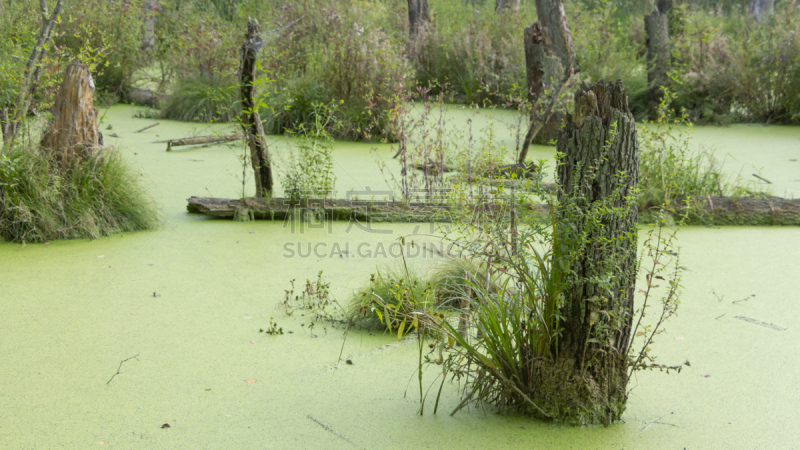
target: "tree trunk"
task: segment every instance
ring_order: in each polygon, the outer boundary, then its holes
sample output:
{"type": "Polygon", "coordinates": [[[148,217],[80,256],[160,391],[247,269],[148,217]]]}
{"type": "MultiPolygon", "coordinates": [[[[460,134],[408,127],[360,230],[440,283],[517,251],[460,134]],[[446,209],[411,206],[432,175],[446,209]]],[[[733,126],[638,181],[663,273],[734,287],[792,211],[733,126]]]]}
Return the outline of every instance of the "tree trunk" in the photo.
{"type": "Polygon", "coordinates": [[[495,9],[497,13],[505,11],[518,12],[520,5],[520,0],[496,0],[495,5],[495,9]]]}
{"type": "Polygon", "coordinates": [[[572,41],[570,28],[567,21],[564,6],[562,0],[536,0],[536,6],[538,18],[541,25],[541,31],[546,42],[545,45],[550,53],[560,58],[563,68],[572,67],[575,73],[579,72],[572,41]]]}
{"type": "Polygon", "coordinates": [[[414,38],[424,26],[429,19],[428,10],[428,0],[408,0],[409,36],[414,38]]]}
{"type": "Polygon", "coordinates": [[[648,99],[648,107],[651,120],[656,120],[658,115],[658,108],[664,95],[663,88],[668,85],[669,80],[668,73],[670,65],[670,48],[667,12],[670,6],[670,2],[662,0],[653,12],[645,16],[645,24],[647,55],[649,92],[648,99]]]}
{"type": "Polygon", "coordinates": [[[41,70],[38,64],[41,59],[61,11],[63,4],[63,0],[58,0],[52,14],[48,17],[47,5],[45,0],[40,0],[40,4],[42,23],[42,28],[36,44],[30,54],[22,80],[18,95],[14,105],[13,116],[6,121],[3,127],[4,151],[10,151],[14,144],[19,126],[27,115],[30,104],[36,89],[41,70]]]}
{"type": "Polygon", "coordinates": [[[147,54],[153,49],[154,43],[154,29],[156,17],[156,13],[159,8],[157,0],[146,0],[142,6],[144,14],[144,18],[142,26],[142,38],[141,47],[147,54]]]}
{"type": "Polygon", "coordinates": [[[572,247],[568,255],[562,254],[562,263],[568,266],[561,310],[560,335],[557,347],[558,358],[578,390],[584,394],[581,405],[564,405],[569,408],[583,408],[595,415],[594,421],[609,423],[620,418],[625,406],[628,362],[627,351],[633,313],[633,298],[636,272],[637,212],[635,200],[627,203],[625,199],[638,185],[638,144],[635,125],[621,81],[606,84],[601,81],[590,87],[583,84],[575,94],[575,114],[567,114],[564,128],[559,135],[558,151],[564,154],[558,165],[558,179],[562,189],[556,214],[558,223],[570,225],[557,228],[557,242],[568,248],[577,244],[579,249],[572,247]],[[590,210],[594,217],[607,206],[616,209],[600,215],[600,226],[588,216],[590,210]]]}
{"type": "Polygon", "coordinates": [[[263,45],[258,26],[250,20],[247,25],[247,32],[244,43],[241,48],[241,60],[239,69],[241,84],[240,88],[242,108],[241,124],[243,128],[251,155],[252,165],[255,173],[256,191],[256,197],[264,197],[272,195],[273,182],[269,152],[267,147],[262,123],[254,99],[257,55],[263,45]]]}
{"type": "Polygon", "coordinates": [[[55,100],[52,110],[53,117],[51,125],[44,135],[41,143],[43,148],[49,149],[62,164],[66,164],[76,159],[87,158],[97,153],[102,145],[100,133],[97,126],[98,116],[97,110],[93,105],[94,84],[88,67],[75,59],[65,70],[64,79],[55,100]]]}
{"type": "Polygon", "coordinates": [[[759,22],[763,22],[767,20],[774,10],[774,0],[750,0],[748,8],[748,14],[753,17],[759,22]]]}

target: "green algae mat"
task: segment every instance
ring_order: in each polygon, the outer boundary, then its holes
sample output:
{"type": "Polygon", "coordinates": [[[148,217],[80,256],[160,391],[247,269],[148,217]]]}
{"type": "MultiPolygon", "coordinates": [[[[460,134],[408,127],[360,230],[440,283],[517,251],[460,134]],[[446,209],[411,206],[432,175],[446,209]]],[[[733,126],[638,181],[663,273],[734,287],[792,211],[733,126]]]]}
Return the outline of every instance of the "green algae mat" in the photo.
{"type": "MultiPolygon", "coordinates": [[[[132,118],[134,107],[113,106],[101,128],[121,137],[109,138],[139,172],[161,210],[163,225],[156,230],[100,239],[25,245],[0,243],[0,447],[5,448],[308,448],[539,448],[792,448],[800,439],[795,417],[800,414],[799,363],[794,353],[800,334],[800,301],[796,281],[800,230],[793,227],[686,227],[679,235],[685,272],[681,307],[653,348],[661,363],[691,363],[680,374],[638,373],[623,421],[610,427],[574,428],[535,422],[524,417],[494,414],[489,407],[447,415],[459,402],[457,385],[445,384],[439,414],[419,416],[416,377],[417,346],[415,340],[351,329],[345,341],[342,329],[319,323],[310,329],[311,317],[284,314],[279,306],[292,279],[299,286],[322,270],[334,297],[341,303],[380,266],[401,264],[393,247],[398,236],[431,233],[427,225],[381,223],[365,228],[338,221],[304,226],[280,221],[234,222],[187,214],[185,199],[194,196],[237,198],[242,196],[242,148],[225,145],[169,152],[158,140],[231,131],[230,127],[167,122],[141,133],[132,133],[154,121],[132,118]],[[283,336],[260,333],[272,318],[284,331],[283,336]]],[[[729,172],[757,170],[790,198],[800,192],[800,163],[792,162],[800,149],[800,127],[735,126],[726,128],[698,128],[696,139],[732,154],[725,164],[729,172]]],[[[370,145],[340,143],[334,153],[338,189],[389,188],[374,160],[393,156],[387,146],[370,153],[370,145]]],[[[279,163],[286,161],[287,138],[275,138],[271,144],[279,163]]],[[[426,254],[408,260],[421,270],[436,264],[436,257],[426,254]]],[[[553,149],[539,147],[536,157],[549,157],[553,149]]],[[[436,375],[426,372],[426,386],[436,375]]]]}

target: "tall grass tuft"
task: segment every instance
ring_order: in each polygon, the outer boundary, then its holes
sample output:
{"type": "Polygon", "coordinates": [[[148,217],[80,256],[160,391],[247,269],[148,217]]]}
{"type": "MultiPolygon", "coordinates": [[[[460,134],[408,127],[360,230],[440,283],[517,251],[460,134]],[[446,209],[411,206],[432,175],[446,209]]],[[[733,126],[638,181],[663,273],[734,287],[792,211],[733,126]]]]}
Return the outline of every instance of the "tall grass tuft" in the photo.
{"type": "Polygon", "coordinates": [[[152,200],[148,198],[136,173],[131,170],[117,151],[110,148],[104,149],[100,156],[73,162],[63,167],[52,159],[49,153],[38,148],[18,147],[9,154],[0,156],[0,236],[9,241],[18,242],[41,242],[56,239],[97,238],[116,233],[155,228],[159,222],[152,200]]]}
{"type": "Polygon", "coordinates": [[[194,74],[179,80],[172,94],[167,101],[162,111],[162,118],[192,122],[232,122],[238,115],[239,109],[239,92],[238,85],[232,78],[217,74],[209,75],[194,74]]]}

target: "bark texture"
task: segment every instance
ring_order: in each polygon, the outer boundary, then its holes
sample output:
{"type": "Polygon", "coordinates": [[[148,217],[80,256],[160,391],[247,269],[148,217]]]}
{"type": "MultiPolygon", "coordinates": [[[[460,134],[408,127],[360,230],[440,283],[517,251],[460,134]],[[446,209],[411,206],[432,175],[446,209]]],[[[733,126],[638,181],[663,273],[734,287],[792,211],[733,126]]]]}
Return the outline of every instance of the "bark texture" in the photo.
{"type": "Polygon", "coordinates": [[[242,110],[242,118],[241,122],[250,152],[252,165],[255,173],[256,197],[265,197],[272,194],[273,182],[269,152],[266,143],[263,125],[254,101],[254,96],[257,61],[257,55],[263,46],[263,42],[257,25],[250,20],[247,25],[247,31],[244,43],[241,48],[241,58],[239,70],[241,81],[240,87],[242,110]]]}
{"type": "Polygon", "coordinates": [[[649,91],[648,106],[650,118],[656,121],[658,113],[658,107],[663,97],[663,87],[668,86],[669,79],[668,74],[670,66],[670,44],[667,12],[671,5],[670,2],[662,0],[651,14],[646,15],[644,19],[645,23],[649,91]]]}
{"type": "Polygon", "coordinates": [[[563,74],[564,68],[559,57],[555,55],[550,46],[539,22],[536,22],[524,30],[524,44],[529,101],[534,104],[540,99],[546,88],[550,88],[555,84],[559,82],[563,74]]]}
{"type": "Polygon", "coordinates": [[[53,119],[49,128],[45,133],[42,140],[42,147],[51,151],[57,159],[64,164],[76,158],[82,158],[92,156],[98,152],[101,146],[101,136],[97,126],[98,114],[97,110],[93,105],[94,84],[88,67],[76,59],[65,70],[64,79],[57,95],[52,109],[53,119]]]}
{"type": "Polygon", "coordinates": [[[748,7],[748,14],[754,18],[759,22],[763,22],[767,20],[774,10],[774,0],[750,0],[748,7]]]}
{"type": "Polygon", "coordinates": [[[537,13],[542,32],[545,36],[547,43],[554,55],[560,58],[563,68],[570,66],[575,73],[579,72],[572,41],[570,28],[567,21],[564,6],[562,0],[536,0],[536,5],[537,13]]]}
{"type": "Polygon", "coordinates": [[[572,250],[570,258],[563,263],[570,265],[561,311],[561,335],[558,345],[558,358],[571,370],[579,392],[583,392],[586,404],[567,406],[593,410],[597,421],[609,423],[621,417],[626,400],[627,368],[627,350],[633,312],[633,298],[636,272],[637,214],[635,203],[627,205],[624,199],[638,185],[638,144],[635,125],[621,81],[607,84],[601,81],[591,87],[584,84],[575,93],[575,112],[566,116],[564,127],[559,136],[558,151],[564,154],[558,168],[558,180],[563,189],[559,196],[558,221],[570,224],[557,232],[560,245],[572,245],[576,234],[588,233],[579,251],[572,250]],[[601,226],[592,225],[585,213],[594,208],[619,208],[617,214],[602,214],[601,226]],[[611,275],[610,284],[602,285],[593,280],[608,280],[611,275]]]}
{"type": "Polygon", "coordinates": [[[409,35],[413,38],[422,29],[429,18],[428,11],[428,0],[408,0],[409,35]]]}

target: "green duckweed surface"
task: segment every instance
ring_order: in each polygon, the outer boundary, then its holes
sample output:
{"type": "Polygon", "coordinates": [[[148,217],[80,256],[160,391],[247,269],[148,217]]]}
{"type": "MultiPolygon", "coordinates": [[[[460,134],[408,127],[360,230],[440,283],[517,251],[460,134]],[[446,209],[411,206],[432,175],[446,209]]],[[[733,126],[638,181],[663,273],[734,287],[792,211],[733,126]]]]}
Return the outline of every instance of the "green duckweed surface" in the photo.
{"type": "MultiPolygon", "coordinates": [[[[202,126],[167,122],[140,134],[131,133],[153,121],[132,118],[133,107],[112,107],[106,121],[121,138],[107,140],[120,146],[132,165],[138,169],[164,216],[161,229],[106,238],[31,245],[0,244],[0,448],[96,447],[141,448],[501,448],[792,448],[799,440],[800,370],[795,343],[800,339],[800,301],[796,281],[800,232],[795,228],[686,228],[680,233],[685,289],[681,307],[653,348],[662,364],[692,363],[681,374],[639,373],[623,421],[608,427],[576,428],[540,423],[511,414],[497,415],[489,408],[447,415],[458,403],[457,385],[445,384],[439,414],[433,416],[431,403],[420,417],[415,370],[418,349],[414,340],[353,330],[344,342],[342,330],[319,324],[309,331],[309,317],[287,316],[277,307],[292,279],[299,285],[323,270],[335,298],[342,302],[380,266],[399,264],[390,247],[400,235],[429,232],[409,224],[377,224],[369,231],[340,222],[319,228],[294,228],[279,222],[236,223],[185,214],[185,199],[191,195],[229,197],[241,196],[241,148],[235,145],[164,152],[166,146],[152,141],[227,130],[229,125],[202,126]],[[278,337],[258,333],[272,318],[288,333],[278,337]],[[311,257],[300,257],[298,246],[319,245],[311,257]],[[122,360],[135,355],[112,380],[122,360]],[[338,362],[340,353],[355,364],[338,362]]],[[[731,153],[741,167],[763,167],[761,174],[791,194],[800,193],[800,163],[787,161],[800,154],[800,128],[739,126],[697,130],[698,139],[731,153]]],[[[339,190],[387,187],[374,161],[392,157],[388,146],[370,153],[370,145],[342,143],[334,151],[339,190]]],[[[285,160],[286,138],[274,138],[273,147],[277,161],[285,160]]],[[[409,262],[423,271],[437,260],[417,257],[409,262]]],[[[552,149],[536,148],[537,155],[552,155],[552,149]]],[[[433,381],[433,372],[426,374],[425,387],[433,381]]]]}

